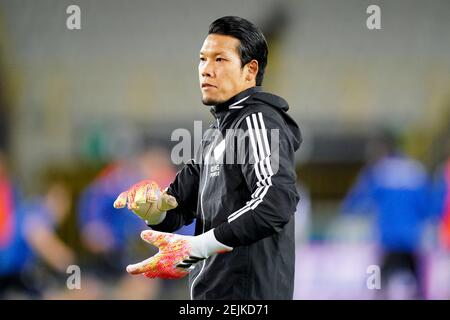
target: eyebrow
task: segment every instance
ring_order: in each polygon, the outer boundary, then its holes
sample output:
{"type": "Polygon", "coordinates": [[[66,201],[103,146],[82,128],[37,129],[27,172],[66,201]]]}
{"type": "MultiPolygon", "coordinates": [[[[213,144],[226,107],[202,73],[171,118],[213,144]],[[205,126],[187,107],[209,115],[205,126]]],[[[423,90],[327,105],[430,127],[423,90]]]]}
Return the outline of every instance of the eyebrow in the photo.
{"type": "MultiPolygon", "coordinates": [[[[219,51],[221,52],[213,52],[212,55],[218,55],[225,54],[225,52],[223,51],[219,51]]],[[[199,54],[201,55],[205,55],[205,52],[200,51],[199,54]]]]}

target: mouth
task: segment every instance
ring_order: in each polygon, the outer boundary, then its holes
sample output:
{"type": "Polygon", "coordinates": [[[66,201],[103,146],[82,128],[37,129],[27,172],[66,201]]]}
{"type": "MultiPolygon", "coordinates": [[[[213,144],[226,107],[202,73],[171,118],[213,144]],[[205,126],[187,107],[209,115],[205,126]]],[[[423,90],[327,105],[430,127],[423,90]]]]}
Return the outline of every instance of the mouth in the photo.
{"type": "Polygon", "coordinates": [[[216,86],[206,83],[203,83],[201,86],[202,89],[211,88],[216,88],[216,86]]]}

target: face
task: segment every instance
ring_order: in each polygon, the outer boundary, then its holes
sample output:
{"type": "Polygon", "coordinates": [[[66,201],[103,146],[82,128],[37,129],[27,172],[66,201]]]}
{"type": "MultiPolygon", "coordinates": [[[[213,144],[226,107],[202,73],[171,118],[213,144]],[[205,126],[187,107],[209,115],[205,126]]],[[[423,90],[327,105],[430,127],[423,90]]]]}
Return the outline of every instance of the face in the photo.
{"type": "Polygon", "coordinates": [[[205,40],[200,51],[199,72],[199,80],[201,89],[203,105],[215,105],[226,101],[238,93],[256,85],[255,80],[258,68],[257,60],[253,60],[242,68],[238,48],[240,41],[234,37],[216,34],[210,34],[205,40]]]}

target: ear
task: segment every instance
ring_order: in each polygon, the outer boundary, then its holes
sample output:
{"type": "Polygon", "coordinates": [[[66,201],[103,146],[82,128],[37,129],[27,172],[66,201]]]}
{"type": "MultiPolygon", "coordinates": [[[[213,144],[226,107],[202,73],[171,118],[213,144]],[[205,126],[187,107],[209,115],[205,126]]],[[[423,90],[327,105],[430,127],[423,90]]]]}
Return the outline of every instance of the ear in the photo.
{"type": "Polygon", "coordinates": [[[249,82],[254,81],[256,82],[256,77],[258,73],[259,68],[258,61],[254,59],[252,60],[246,64],[245,69],[245,80],[249,82]]]}

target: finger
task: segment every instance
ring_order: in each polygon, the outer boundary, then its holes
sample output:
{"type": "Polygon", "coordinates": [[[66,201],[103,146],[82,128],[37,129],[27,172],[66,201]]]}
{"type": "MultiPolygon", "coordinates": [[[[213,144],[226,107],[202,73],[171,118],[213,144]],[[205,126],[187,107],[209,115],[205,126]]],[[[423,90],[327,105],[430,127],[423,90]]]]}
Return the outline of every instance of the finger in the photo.
{"type": "Polygon", "coordinates": [[[136,189],[137,188],[133,187],[129,189],[127,196],[127,206],[129,210],[131,210],[136,209],[136,205],[134,201],[136,190],[136,189]]]}
{"type": "Polygon", "coordinates": [[[186,276],[189,272],[190,271],[176,268],[171,268],[173,269],[157,270],[151,270],[148,272],[144,273],[144,276],[151,278],[172,279],[180,279],[186,276]]]}
{"type": "Polygon", "coordinates": [[[126,267],[126,271],[131,274],[140,274],[148,272],[156,272],[157,268],[158,254],[145,260],[135,264],[131,264],[126,267]]]}
{"type": "Polygon", "coordinates": [[[149,185],[144,185],[137,187],[134,199],[134,203],[138,204],[142,204],[146,202],[146,197],[148,186],[149,185]]]}
{"type": "Polygon", "coordinates": [[[128,273],[135,275],[139,274],[143,274],[147,277],[152,278],[175,279],[181,278],[188,274],[191,269],[187,269],[177,268],[174,267],[174,261],[173,257],[159,253],[154,256],[135,264],[128,265],[126,269],[128,273]]]}
{"type": "Polygon", "coordinates": [[[119,208],[123,208],[125,207],[127,203],[127,200],[128,192],[126,191],[120,194],[114,202],[113,204],[114,208],[119,209],[119,208]]]}
{"type": "Polygon", "coordinates": [[[145,230],[141,232],[141,238],[148,243],[157,247],[160,249],[163,249],[169,244],[170,240],[175,236],[172,234],[151,230],[145,230]]]}
{"type": "Polygon", "coordinates": [[[139,204],[151,202],[155,202],[158,198],[160,193],[158,185],[154,182],[147,180],[136,184],[130,189],[129,196],[128,200],[130,205],[130,209],[137,209],[139,204]]]}
{"type": "Polygon", "coordinates": [[[136,200],[137,197],[139,197],[138,193],[142,193],[142,189],[143,185],[142,183],[139,183],[134,185],[129,189],[128,194],[128,209],[131,210],[138,210],[139,208],[139,204],[136,200]]]}
{"type": "Polygon", "coordinates": [[[161,192],[159,187],[157,183],[153,182],[150,182],[150,183],[146,185],[146,202],[153,202],[157,201],[160,197],[161,196],[161,192]]]}

